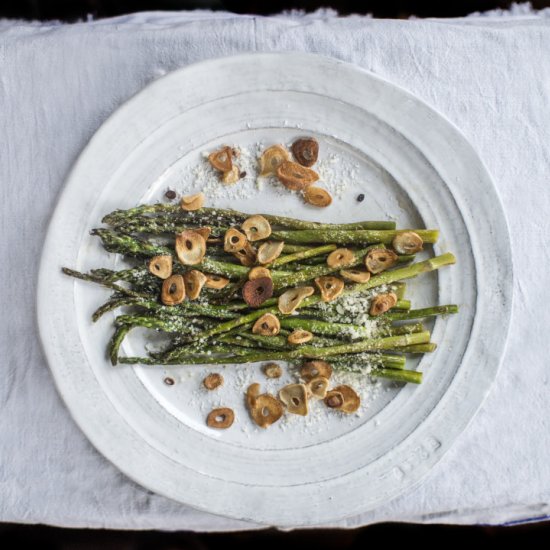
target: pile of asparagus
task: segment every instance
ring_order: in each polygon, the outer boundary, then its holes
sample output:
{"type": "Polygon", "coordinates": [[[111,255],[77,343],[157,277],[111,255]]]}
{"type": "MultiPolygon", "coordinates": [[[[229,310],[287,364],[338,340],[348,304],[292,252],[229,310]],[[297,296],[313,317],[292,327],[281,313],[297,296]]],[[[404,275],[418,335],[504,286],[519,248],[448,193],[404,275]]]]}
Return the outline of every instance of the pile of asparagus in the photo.
{"type": "MultiPolygon", "coordinates": [[[[339,276],[341,269],[327,265],[327,256],[343,246],[353,254],[347,268],[364,268],[365,257],[371,249],[390,248],[399,232],[394,221],[375,221],[341,224],[329,224],[264,214],[272,229],[270,241],[284,242],[281,255],[267,266],[273,283],[273,296],[256,308],[243,301],[242,289],[248,280],[251,267],[224,250],[224,236],[229,228],[239,228],[251,215],[233,210],[203,207],[189,212],[176,203],[160,203],[111,212],[101,221],[108,227],[93,229],[107,251],[120,254],[130,262],[128,267],[117,271],[102,268],[83,273],[64,267],[63,272],[74,277],[99,284],[112,290],[112,295],[93,315],[94,322],[107,312],[123,308],[125,312],[115,317],[115,330],[107,348],[112,363],[168,365],[205,364],[230,364],[280,360],[295,364],[307,358],[326,359],[336,370],[359,371],[365,368],[370,375],[406,382],[421,383],[423,373],[406,369],[406,355],[433,352],[437,346],[430,341],[430,334],[419,320],[429,317],[458,312],[455,305],[436,306],[424,309],[411,309],[411,302],[405,298],[406,280],[456,262],[454,256],[448,253],[415,263],[415,254],[400,254],[390,268],[372,276],[364,283],[347,283],[341,295],[333,301],[325,302],[317,292],[303,299],[293,315],[283,315],[278,307],[278,297],[290,288],[312,284],[316,278],[331,275],[339,276]],[[172,256],[172,274],[184,274],[191,269],[230,280],[224,288],[203,288],[196,300],[186,299],[176,305],[165,305],[161,299],[162,279],[151,272],[149,262],[157,256],[172,256]],[[375,337],[371,327],[339,322],[339,304],[354,297],[375,296],[378,288],[391,289],[397,295],[397,302],[389,311],[368,319],[376,321],[375,337]],[[149,357],[118,357],[123,338],[135,327],[144,327],[169,334],[170,342],[161,352],[149,353],[149,357]],[[198,265],[182,265],[175,251],[175,237],[183,231],[210,228],[206,242],[206,253],[198,265]],[[255,322],[268,312],[279,318],[280,330],[272,337],[251,332],[255,322]],[[298,345],[289,343],[288,335],[297,328],[314,334],[309,342],[298,345]]],[[[437,230],[413,230],[426,243],[435,243],[438,237],[437,230]]]]}

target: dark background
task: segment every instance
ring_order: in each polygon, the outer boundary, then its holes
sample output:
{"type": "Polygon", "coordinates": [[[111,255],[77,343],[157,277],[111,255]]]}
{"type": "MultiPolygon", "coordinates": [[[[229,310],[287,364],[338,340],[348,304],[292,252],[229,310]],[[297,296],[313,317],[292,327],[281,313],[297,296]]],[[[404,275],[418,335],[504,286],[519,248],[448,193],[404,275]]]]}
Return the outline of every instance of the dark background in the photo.
{"type": "MultiPolygon", "coordinates": [[[[209,534],[90,530],[8,524],[0,524],[0,547],[7,549],[29,547],[44,550],[179,550],[229,550],[233,545],[240,550],[261,550],[275,546],[290,550],[297,548],[304,550],[311,545],[317,550],[345,550],[366,549],[374,543],[394,546],[437,542],[461,544],[471,542],[517,543],[547,541],[550,534],[550,521],[543,521],[535,523],[496,527],[480,526],[415,525],[402,523],[384,523],[354,530],[301,530],[285,533],[270,529],[260,531],[226,534],[209,534]]],[[[231,11],[236,13],[268,15],[292,8],[313,11],[320,7],[331,7],[343,15],[354,13],[361,14],[370,13],[380,18],[437,17],[460,17],[475,11],[483,11],[499,8],[508,8],[512,2],[483,0],[445,0],[438,2],[415,0],[330,0],[324,1],[306,0],[58,0],[0,0],[0,18],[47,20],[55,19],[70,22],[85,20],[90,14],[94,19],[142,11],[207,9],[231,11]]],[[[532,6],[537,9],[550,6],[550,0],[532,0],[532,6]]]]}
{"type": "MultiPolygon", "coordinates": [[[[386,18],[406,18],[412,15],[419,17],[459,17],[475,11],[484,11],[497,8],[508,8],[512,2],[504,0],[497,1],[485,0],[440,0],[439,2],[426,0],[258,0],[0,0],[0,17],[7,17],[31,19],[59,19],[65,21],[85,20],[88,14],[98,18],[140,11],[208,9],[232,11],[237,13],[258,14],[267,15],[294,8],[312,11],[320,7],[332,7],[343,15],[353,13],[372,13],[375,17],[386,18]]],[[[550,6],[550,0],[532,0],[533,7],[538,8],[550,6]]]]}
{"type": "Polygon", "coordinates": [[[503,527],[471,526],[420,525],[401,523],[385,523],[353,530],[301,530],[285,533],[270,529],[254,532],[199,534],[187,532],[166,533],[151,531],[138,532],[73,529],[64,529],[44,526],[0,525],[0,545],[6,550],[26,548],[45,550],[264,550],[275,548],[283,550],[369,550],[375,546],[407,549],[436,542],[442,550],[450,543],[458,545],[475,542],[498,545],[548,541],[550,530],[550,522],[503,527]]]}

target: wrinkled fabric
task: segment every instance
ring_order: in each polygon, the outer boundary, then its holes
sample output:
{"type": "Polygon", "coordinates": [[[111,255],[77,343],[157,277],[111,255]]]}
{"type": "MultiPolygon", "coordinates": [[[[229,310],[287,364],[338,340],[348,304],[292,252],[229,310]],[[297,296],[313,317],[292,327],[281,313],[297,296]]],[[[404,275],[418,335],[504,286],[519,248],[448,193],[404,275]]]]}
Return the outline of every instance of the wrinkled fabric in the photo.
{"type": "Polygon", "coordinates": [[[475,147],[492,176],[504,205],[510,229],[516,270],[512,324],[502,368],[487,401],[453,447],[417,487],[374,511],[334,524],[350,528],[380,521],[495,524],[541,518],[550,513],[550,470],[548,338],[550,311],[546,303],[550,280],[550,248],[546,244],[550,230],[550,19],[523,12],[518,17],[439,20],[376,20],[363,16],[338,17],[328,9],[309,16],[239,16],[225,12],[198,11],[187,13],[143,13],[106,20],[69,25],[0,21],[0,199],[2,312],[0,319],[0,520],[65,526],[209,531],[251,529],[259,526],[203,513],[147,491],[125,477],[93,448],[71,419],[56,390],[39,343],[34,303],[39,257],[48,221],[72,163],[102,122],[126,100],[161,75],[200,60],[245,52],[299,50],[329,55],[361,66],[417,95],[455,123],[475,147]]]}

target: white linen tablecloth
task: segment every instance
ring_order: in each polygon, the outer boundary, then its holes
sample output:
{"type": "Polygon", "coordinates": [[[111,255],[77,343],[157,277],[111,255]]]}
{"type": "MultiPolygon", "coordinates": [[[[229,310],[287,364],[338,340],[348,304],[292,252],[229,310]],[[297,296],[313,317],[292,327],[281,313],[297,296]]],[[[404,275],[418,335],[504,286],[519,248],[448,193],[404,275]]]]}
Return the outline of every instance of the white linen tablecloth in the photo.
{"type": "Polygon", "coordinates": [[[382,521],[495,524],[541,519],[550,514],[549,360],[550,216],[550,20],[544,14],[446,20],[379,20],[357,16],[339,18],[329,10],[310,15],[259,17],[199,11],[187,13],[145,13],[106,20],[69,25],[0,21],[0,250],[1,314],[0,327],[0,521],[38,523],[67,526],[208,531],[250,529],[260,526],[203,513],[152,493],[131,482],[97,452],[73,422],[55,388],[38,340],[34,303],[38,263],[48,221],[72,163],[98,127],[115,109],[149,82],[170,71],[204,59],[245,52],[295,50],[317,52],[355,63],[416,94],[458,125],[485,161],[502,198],[511,232],[515,265],[515,289],[512,325],[503,365],[489,397],[464,434],[419,486],[377,510],[335,524],[346,528],[382,521]]]}

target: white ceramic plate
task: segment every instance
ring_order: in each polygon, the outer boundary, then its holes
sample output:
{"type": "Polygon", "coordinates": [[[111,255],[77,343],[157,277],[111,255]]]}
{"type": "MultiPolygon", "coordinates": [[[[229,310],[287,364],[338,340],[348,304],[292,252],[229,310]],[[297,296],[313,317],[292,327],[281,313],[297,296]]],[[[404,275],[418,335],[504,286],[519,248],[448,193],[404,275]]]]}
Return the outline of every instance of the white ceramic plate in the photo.
{"type": "MultiPolygon", "coordinates": [[[[96,133],[73,168],[50,224],[40,268],[38,312],[41,337],[57,386],[75,419],[96,447],[127,475],[149,489],[208,512],[280,526],[305,526],[331,522],[379,506],[419,481],[467,426],[488,392],[503,354],[510,314],[512,281],[508,232],[500,202],[488,174],[473,149],[453,125],[409,93],[357,67],[330,58],[300,53],[242,55],[204,62],[176,71],[148,86],[119,109],[96,133]],[[104,351],[112,329],[112,315],[93,325],[89,317],[109,292],[60,274],[62,265],[84,270],[114,262],[89,232],[108,211],[160,199],[169,186],[183,193],[196,192],[202,186],[192,168],[203,162],[202,153],[227,142],[249,148],[292,140],[299,135],[314,135],[320,140],[324,181],[337,197],[333,205],[322,212],[305,206],[300,198],[268,184],[258,187],[251,175],[230,191],[209,185],[209,204],[335,222],[395,218],[399,227],[439,227],[442,236],[433,253],[454,252],[459,263],[410,282],[408,294],[416,307],[457,302],[460,314],[431,324],[438,351],[409,366],[424,371],[424,382],[419,386],[380,382],[374,387],[362,384],[364,405],[357,416],[327,415],[321,406],[307,418],[289,415],[266,431],[253,426],[244,408],[243,391],[251,381],[261,381],[263,390],[275,391],[280,382],[266,381],[257,366],[223,368],[226,383],[220,391],[207,393],[199,388],[207,366],[172,368],[177,385],[165,386],[163,367],[110,367],[104,351]],[[216,431],[204,426],[207,411],[222,404],[234,408],[238,419],[230,430],[216,431]],[[367,196],[361,204],[355,200],[360,192],[367,196]]],[[[139,354],[144,335],[137,330],[122,347],[125,354],[139,354]]]]}

